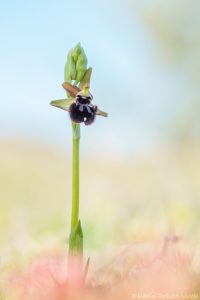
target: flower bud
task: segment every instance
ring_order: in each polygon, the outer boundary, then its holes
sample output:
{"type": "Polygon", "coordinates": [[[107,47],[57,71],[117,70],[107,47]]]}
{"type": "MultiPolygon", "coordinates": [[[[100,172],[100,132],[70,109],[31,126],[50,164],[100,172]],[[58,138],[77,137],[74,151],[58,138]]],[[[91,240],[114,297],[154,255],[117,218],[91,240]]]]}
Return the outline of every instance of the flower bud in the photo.
{"type": "Polygon", "coordinates": [[[73,55],[72,53],[73,57],[74,60],[76,64],[78,59],[78,58],[81,53],[82,49],[81,45],[79,44],[81,43],[78,43],[73,50],[73,55]]]}
{"type": "Polygon", "coordinates": [[[65,67],[64,76],[65,82],[71,83],[74,79],[75,82],[73,83],[76,85],[80,83],[84,76],[87,70],[87,58],[83,49],[80,44],[79,42],[73,49],[71,49],[68,55],[66,65],[65,63],[65,67]]]}
{"type": "Polygon", "coordinates": [[[69,53],[67,59],[67,61],[65,65],[64,76],[65,81],[67,82],[71,82],[72,80],[76,80],[76,74],[77,76],[76,68],[76,64],[73,57],[73,48],[69,53]]]}
{"type": "Polygon", "coordinates": [[[81,48],[81,52],[79,56],[78,55],[78,59],[76,65],[76,70],[77,74],[76,75],[76,79],[75,84],[76,84],[80,83],[84,76],[86,71],[87,71],[87,58],[83,49],[84,48],[81,48]]]}

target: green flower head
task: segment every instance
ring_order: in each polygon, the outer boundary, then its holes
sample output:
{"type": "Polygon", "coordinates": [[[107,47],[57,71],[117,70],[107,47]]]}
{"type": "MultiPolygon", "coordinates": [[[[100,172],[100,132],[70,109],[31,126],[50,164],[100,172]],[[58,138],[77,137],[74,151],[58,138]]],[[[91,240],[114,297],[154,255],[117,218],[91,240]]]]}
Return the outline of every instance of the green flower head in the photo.
{"type": "Polygon", "coordinates": [[[107,117],[107,113],[100,110],[97,106],[92,104],[93,97],[90,93],[89,89],[90,87],[90,80],[92,72],[92,68],[87,68],[87,58],[83,49],[79,42],[74,48],[69,51],[64,71],[64,81],[63,86],[67,93],[68,98],[53,101],[49,104],[62,109],[68,111],[72,122],[77,123],[82,123],[82,122],[86,125],[92,124],[95,119],[96,115],[107,117]]]}
{"type": "Polygon", "coordinates": [[[75,85],[80,84],[87,70],[87,58],[83,49],[80,44],[79,42],[73,49],[71,49],[68,55],[67,61],[65,65],[64,76],[64,80],[69,83],[72,83],[73,80],[75,85]]]}

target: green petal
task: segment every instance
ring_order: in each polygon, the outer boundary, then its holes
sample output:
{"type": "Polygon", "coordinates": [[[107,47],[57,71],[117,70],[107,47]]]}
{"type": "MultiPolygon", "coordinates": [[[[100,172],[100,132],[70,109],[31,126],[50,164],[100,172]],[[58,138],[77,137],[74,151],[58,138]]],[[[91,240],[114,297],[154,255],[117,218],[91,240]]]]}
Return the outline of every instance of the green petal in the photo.
{"type": "Polygon", "coordinates": [[[108,117],[108,114],[106,112],[102,111],[101,110],[97,108],[96,115],[107,117],[108,117]]]}
{"type": "Polygon", "coordinates": [[[68,99],[64,99],[54,100],[50,102],[50,106],[51,105],[64,110],[67,111],[68,111],[70,106],[74,101],[74,99],[72,98],[68,99]]]}

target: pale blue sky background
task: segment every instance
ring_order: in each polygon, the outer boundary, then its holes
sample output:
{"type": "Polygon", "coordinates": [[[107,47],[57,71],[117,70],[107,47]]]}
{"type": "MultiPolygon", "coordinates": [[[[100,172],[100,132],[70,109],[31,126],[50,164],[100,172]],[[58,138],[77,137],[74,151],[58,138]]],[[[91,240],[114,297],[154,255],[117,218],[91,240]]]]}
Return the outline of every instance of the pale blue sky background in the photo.
{"type": "Polygon", "coordinates": [[[80,41],[88,57],[89,65],[94,69],[91,87],[95,104],[109,113],[109,119],[97,118],[95,124],[89,127],[83,127],[82,134],[82,146],[85,151],[96,152],[98,148],[107,155],[123,156],[134,153],[143,153],[158,146],[163,139],[162,131],[180,107],[177,101],[185,92],[182,88],[184,81],[180,72],[171,68],[161,66],[159,62],[159,48],[147,27],[141,21],[136,4],[134,13],[130,15],[128,4],[122,1],[100,1],[80,0],[74,1],[58,0],[12,1],[0,1],[0,79],[1,83],[0,96],[0,132],[2,138],[19,138],[57,145],[70,144],[70,122],[64,112],[48,106],[50,100],[65,97],[65,93],[61,86],[63,79],[63,70],[68,51],[80,41]]]}

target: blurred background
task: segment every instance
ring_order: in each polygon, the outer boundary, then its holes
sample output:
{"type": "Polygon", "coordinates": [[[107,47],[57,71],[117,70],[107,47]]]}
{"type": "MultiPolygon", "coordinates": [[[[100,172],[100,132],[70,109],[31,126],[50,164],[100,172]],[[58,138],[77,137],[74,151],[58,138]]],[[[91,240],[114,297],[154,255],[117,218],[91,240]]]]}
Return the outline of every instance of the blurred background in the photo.
{"type": "Polygon", "coordinates": [[[81,206],[80,210],[85,239],[85,250],[87,254],[110,246],[142,241],[149,241],[162,238],[168,233],[173,232],[198,244],[199,239],[200,179],[199,173],[200,165],[200,123],[199,118],[200,98],[200,2],[196,0],[156,0],[80,1],[48,0],[40,1],[8,0],[0,3],[0,55],[1,59],[0,76],[1,85],[0,96],[0,232],[1,264],[5,267],[21,263],[24,259],[47,249],[66,249],[69,230],[71,203],[71,128],[69,118],[65,112],[49,106],[51,100],[65,97],[65,92],[61,86],[68,51],[80,41],[85,50],[89,63],[93,68],[91,91],[99,108],[109,113],[109,119],[98,118],[92,126],[81,128],[81,206]]]}

